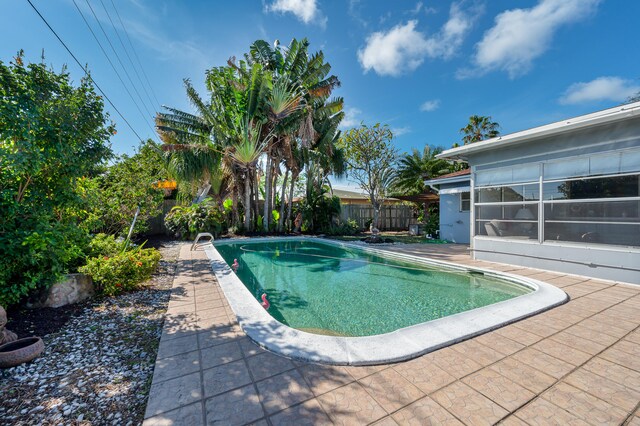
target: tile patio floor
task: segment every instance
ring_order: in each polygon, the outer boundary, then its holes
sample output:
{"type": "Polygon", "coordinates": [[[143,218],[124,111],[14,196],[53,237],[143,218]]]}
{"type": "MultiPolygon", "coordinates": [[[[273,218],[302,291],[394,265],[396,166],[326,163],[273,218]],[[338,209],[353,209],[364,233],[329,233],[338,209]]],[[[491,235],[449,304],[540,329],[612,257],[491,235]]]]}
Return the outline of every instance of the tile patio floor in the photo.
{"type": "Polygon", "coordinates": [[[533,317],[406,362],[370,367],[337,367],[295,362],[260,349],[243,334],[211,270],[204,250],[190,251],[186,243],[182,248],[171,301],[167,312],[147,407],[145,425],[257,424],[262,425],[344,424],[348,425],[371,424],[381,425],[472,424],[538,425],[557,424],[585,425],[619,424],[640,425],[640,288],[563,274],[470,260],[465,246],[406,245],[401,251],[528,276],[562,287],[573,298],[569,303],[533,317]]]}

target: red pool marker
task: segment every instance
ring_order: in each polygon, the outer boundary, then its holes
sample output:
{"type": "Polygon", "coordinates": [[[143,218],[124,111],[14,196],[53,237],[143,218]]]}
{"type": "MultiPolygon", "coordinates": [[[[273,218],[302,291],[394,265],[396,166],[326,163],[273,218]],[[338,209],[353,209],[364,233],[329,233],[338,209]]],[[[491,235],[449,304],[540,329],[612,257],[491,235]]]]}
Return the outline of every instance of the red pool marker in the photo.
{"type": "Polygon", "coordinates": [[[261,305],[264,309],[268,310],[270,306],[270,304],[268,300],[267,301],[267,297],[266,293],[263,293],[261,298],[262,300],[261,305]]]}

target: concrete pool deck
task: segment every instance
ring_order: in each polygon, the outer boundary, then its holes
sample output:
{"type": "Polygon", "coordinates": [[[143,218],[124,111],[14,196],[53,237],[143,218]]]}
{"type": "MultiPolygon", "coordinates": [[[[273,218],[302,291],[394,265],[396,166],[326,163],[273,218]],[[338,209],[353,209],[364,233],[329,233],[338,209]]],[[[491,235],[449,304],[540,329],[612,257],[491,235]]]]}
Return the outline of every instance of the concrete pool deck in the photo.
{"type": "Polygon", "coordinates": [[[640,286],[631,286],[563,274],[471,260],[464,245],[396,245],[392,250],[536,278],[561,288],[573,298],[565,305],[485,334],[405,362],[375,366],[327,366],[289,360],[259,348],[243,334],[216,280],[204,250],[190,251],[187,243],[181,251],[170,304],[167,312],[147,407],[145,425],[254,424],[478,424],[629,424],[640,425],[640,286]]]}

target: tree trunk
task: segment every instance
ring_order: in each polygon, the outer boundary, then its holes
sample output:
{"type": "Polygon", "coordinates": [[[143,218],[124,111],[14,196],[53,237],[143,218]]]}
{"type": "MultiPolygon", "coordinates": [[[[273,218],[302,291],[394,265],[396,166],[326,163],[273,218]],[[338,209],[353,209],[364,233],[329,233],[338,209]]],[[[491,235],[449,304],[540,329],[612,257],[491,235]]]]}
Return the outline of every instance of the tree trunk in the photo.
{"type": "Polygon", "coordinates": [[[248,169],[245,175],[244,186],[244,205],[245,209],[244,226],[246,231],[249,231],[251,223],[251,177],[248,169]]]}
{"type": "Polygon", "coordinates": [[[372,228],[375,228],[379,230],[378,225],[380,206],[378,201],[374,199],[372,199],[373,215],[372,228]]]}
{"type": "Polygon", "coordinates": [[[257,230],[257,218],[260,213],[259,206],[259,179],[257,169],[254,169],[254,174],[252,175],[252,179],[254,184],[253,193],[253,217],[252,230],[254,229],[253,227],[255,224],[257,230]]]}
{"type": "Polygon", "coordinates": [[[281,193],[281,197],[280,214],[278,222],[278,232],[283,232],[284,215],[285,207],[285,196],[287,180],[288,180],[289,171],[290,170],[286,169],[283,181],[281,193]]]}
{"type": "Polygon", "coordinates": [[[268,232],[269,228],[269,200],[271,192],[271,159],[268,154],[266,159],[265,176],[265,190],[263,216],[263,227],[265,232],[268,232]]]}
{"type": "Polygon", "coordinates": [[[291,220],[292,210],[293,197],[294,193],[295,185],[297,177],[297,173],[296,173],[292,171],[288,203],[287,216],[286,214],[285,227],[287,227],[287,225],[289,229],[293,229],[289,225],[291,220]]]}
{"type": "Polygon", "coordinates": [[[237,227],[240,223],[239,213],[238,206],[239,190],[237,185],[234,185],[232,189],[232,222],[234,227],[237,227]]]}

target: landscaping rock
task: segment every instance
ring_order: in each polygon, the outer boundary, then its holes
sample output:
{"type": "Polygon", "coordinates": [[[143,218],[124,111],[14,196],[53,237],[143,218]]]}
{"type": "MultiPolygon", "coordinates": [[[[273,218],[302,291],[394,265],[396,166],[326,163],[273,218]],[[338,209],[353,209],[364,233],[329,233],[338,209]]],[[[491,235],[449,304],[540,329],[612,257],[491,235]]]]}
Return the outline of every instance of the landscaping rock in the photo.
{"type": "Polygon", "coordinates": [[[94,295],[95,291],[91,277],[84,274],[77,273],[66,275],[65,280],[52,285],[48,291],[43,297],[44,301],[40,303],[33,303],[28,307],[36,308],[49,307],[56,308],[80,302],[88,299],[94,295]]]}

